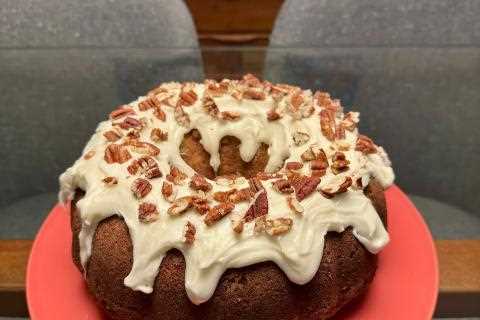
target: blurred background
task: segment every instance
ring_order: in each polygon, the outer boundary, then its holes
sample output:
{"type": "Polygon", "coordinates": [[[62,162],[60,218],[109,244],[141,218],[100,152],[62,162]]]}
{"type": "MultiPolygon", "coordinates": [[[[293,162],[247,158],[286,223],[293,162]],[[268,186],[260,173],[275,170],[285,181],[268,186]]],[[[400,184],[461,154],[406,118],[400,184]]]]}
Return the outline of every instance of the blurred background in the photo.
{"type": "MultiPolygon", "coordinates": [[[[0,182],[0,239],[33,239],[40,225],[56,201],[57,178],[77,157],[97,124],[117,105],[131,101],[160,82],[231,78],[238,78],[249,72],[273,82],[284,82],[329,92],[341,101],[346,110],[356,110],[361,112],[361,130],[389,152],[397,177],[396,182],[410,197],[425,219],[435,239],[480,239],[480,198],[478,188],[480,179],[480,0],[377,0],[367,1],[345,0],[262,0],[258,1],[172,0],[0,0],[0,182]]],[[[448,303],[437,312],[437,316],[453,316],[455,307],[467,316],[479,315],[448,303]]],[[[24,307],[21,302],[11,314],[21,314],[24,307]]]]}

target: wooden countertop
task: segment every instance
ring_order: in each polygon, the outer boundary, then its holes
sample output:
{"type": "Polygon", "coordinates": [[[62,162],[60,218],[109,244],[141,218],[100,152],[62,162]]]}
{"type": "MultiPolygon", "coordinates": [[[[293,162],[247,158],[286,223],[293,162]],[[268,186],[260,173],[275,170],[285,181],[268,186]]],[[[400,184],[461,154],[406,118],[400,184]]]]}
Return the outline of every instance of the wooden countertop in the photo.
{"type": "MultiPolygon", "coordinates": [[[[435,317],[465,317],[480,316],[480,239],[478,240],[439,240],[435,242],[437,250],[440,268],[440,290],[435,317]]],[[[32,240],[0,240],[0,316],[28,316],[25,298],[25,276],[27,263],[32,244],[32,240]]]]}

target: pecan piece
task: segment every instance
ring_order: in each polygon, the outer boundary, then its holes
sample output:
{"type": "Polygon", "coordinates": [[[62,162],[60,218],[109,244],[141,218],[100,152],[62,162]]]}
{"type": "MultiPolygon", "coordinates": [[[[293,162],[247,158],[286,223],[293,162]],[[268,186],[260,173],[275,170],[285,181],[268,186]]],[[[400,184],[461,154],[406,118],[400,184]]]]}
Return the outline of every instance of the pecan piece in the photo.
{"type": "Polygon", "coordinates": [[[192,199],[189,195],[184,197],[178,198],[174,200],[172,204],[167,211],[168,214],[174,216],[182,214],[190,208],[192,204],[192,199]]]}
{"type": "Polygon", "coordinates": [[[240,219],[235,222],[234,221],[233,227],[233,231],[239,234],[243,232],[244,226],[245,223],[243,219],[240,219]]]}
{"type": "Polygon", "coordinates": [[[239,119],[240,119],[240,114],[239,112],[231,111],[224,111],[220,112],[219,118],[226,121],[235,121],[239,119]]]}
{"type": "Polygon", "coordinates": [[[267,119],[270,121],[275,121],[281,118],[280,114],[275,111],[276,110],[271,109],[267,111],[267,119]]]}
{"type": "Polygon", "coordinates": [[[303,161],[321,160],[328,163],[328,161],[325,153],[323,149],[319,148],[318,146],[314,144],[309,147],[306,151],[302,153],[301,157],[303,161]]]}
{"type": "Polygon", "coordinates": [[[121,137],[118,133],[112,130],[110,130],[103,133],[104,137],[110,142],[114,142],[120,139],[121,137]]]}
{"type": "Polygon", "coordinates": [[[299,146],[304,144],[309,141],[310,137],[310,136],[308,133],[301,131],[298,130],[293,133],[292,137],[295,144],[295,145],[299,146]]]}
{"type": "Polygon", "coordinates": [[[124,105],[117,108],[117,109],[111,112],[109,116],[111,118],[109,119],[115,120],[126,116],[135,114],[135,111],[131,108],[126,105],[124,105]]]}
{"type": "Polygon", "coordinates": [[[143,127],[143,123],[139,120],[128,116],[122,121],[123,122],[117,123],[120,127],[121,128],[125,130],[132,128],[141,128],[143,127]]]}
{"type": "Polygon", "coordinates": [[[153,115],[158,119],[162,121],[166,121],[166,115],[164,111],[159,107],[155,107],[153,111],[153,115]]]}
{"type": "Polygon", "coordinates": [[[127,149],[124,146],[116,144],[111,144],[107,146],[105,150],[104,159],[107,163],[111,164],[116,162],[121,164],[127,161],[131,158],[131,156],[127,149]]]}
{"type": "Polygon", "coordinates": [[[287,162],[286,165],[286,169],[291,170],[298,170],[302,168],[303,166],[304,165],[300,162],[287,162]]]}
{"type": "Polygon", "coordinates": [[[307,177],[309,176],[302,176],[292,182],[292,184],[295,190],[296,196],[299,201],[301,201],[304,199],[314,191],[319,183],[320,183],[320,178],[315,176],[307,177]]]}
{"type": "Polygon", "coordinates": [[[91,150],[86,153],[85,154],[83,157],[85,160],[88,160],[92,158],[95,154],[95,150],[91,150]]]}
{"type": "Polygon", "coordinates": [[[291,184],[288,180],[284,179],[279,179],[272,182],[272,185],[275,191],[282,193],[289,194],[294,192],[294,190],[291,184]]]}
{"type": "Polygon", "coordinates": [[[359,121],[359,113],[357,112],[347,112],[349,113],[345,114],[344,118],[341,122],[341,126],[345,129],[349,131],[353,131],[356,127],[356,126],[359,121]]]}
{"type": "Polygon", "coordinates": [[[156,156],[160,153],[160,149],[154,145],[150,143],[146,142],[132,140],[125,144],[132,147],[132,151],[136,152],[136,153],[148,155],[152,156],[156,156]]]}
{"type": "Polygon", "coordinates": [[[196,93],[192,90],[187,90],[189,91],[182,91],[179,96],[180,100],[180,104],[184,106],[190,106],[194,104],[198,98],[196,93]]]}
{"type": "Polygon", "coordinates": [[[290,209],[295,213],[300,215],[303,214],[304,210],[303,206],[300,203],[294,196],[289,196],[285,199],[287,199],[287,204],[290,209]]]}
{"type": "Polygon", "coordinates": [[[116,178],[112,176],[108,176],[101,180],[105,183],[105,185],[110,187],[118,184],[118,182],[117,178],[116,178]]]}
{"type": "Polygon", "coordinates": [[[229,213],[234,209],[234,204],[229,202],[225,202],[227,203],[222,203],[210,209],[207,214],[204,220],[205,224],[209,226],[213,225],[216,222],[221,219],[229,213]]]}
{"type": "Polygon", "coordinates": [[[243,218],[245,222],[249,222],[261,216],[267,215],[268,213],[268,198],[265,190],[263,189],[262,189],[255,194],[253,202],[247,210],[243,218]]]}
{"type": "Polygon", "coordinates": [[[364,154],[372,154],[377,152],[375,145],[372,140],[368,137],[364,135],[358,135],[358,138],[356,144],[355,150],[362,152],[364,154]]]}
{"type": "Polygon", "coordinates": [[[151,203],[145,202],[144,202],[139,205],[138,212],[139,212],[138,217],[140,222],[145,223],[149,223],[155,221],[159,218],[159,213],[158,213],[156,205],[151,203]]]}
{"type": "Polygon", "coordinates": [[[212,185],[202,176],[196,173],[195,173],[190,182],[190,188],[194,189],[195,190],[201,190],[205,192],[207,192],[211,190],[212,189],[212,185]]]}
{"type": "Polygon", "coordinates": [[[187,177],[187,175],[181,171],[181,170],[174,166],[172,166],[170,170],[170,173],[166,176],[167,180],[177,185],[182,184],[183,182],[187,177]]]}
{"type": "Polygon", "coordinates": [[[335,131],[334,133],[335,125],[334,113],[326,109],[324,109],[320,111],[320,122],[322,134],[330,141],[334,141],[335,137],[335,131]]]}
{"type": "Polygon", "coordinates": [[[153,128],[151,131],[150,136],[151,140],[155,142],[165,141],[168,140],[168,132],[165,132],[158,128],[153,128]]]}
{"type": "Polygon", "coordinates": [[[138,167],[145,176],[146,177],[150,179],[156,178],[162,176],[162,174],[157,163],[154,158],[153,158],[149,156],[145,156],[140,158],[136,161],[138,167]]]}
{"type": "Polygon", "coordinates": [[[350,163],[346,158],[345,154],[342,152],[336,152],[333,157],[332,166],[331,164],[332,171],[334,174],[338,174],[345,171],[349,169],[349,165],[350,163]]]}
{"type": "Polygon", "coordinates": [[[256,89],[251,88],[246,90],[243,93],[243,97],[247,99],[256,100],[265,100],[266,96],[264,92],[256,89]]]}
{"type": "Polygon", "coordinates": [[[192,245],[194,243],[196,231],[196,227],[189,221],[188,220],[185,226],[184,238],[185,238],[184,242],[188,245],[192,245]]]}
{"type": "Polygon", "coordinates": [[[152,190],[152,186],[148,180],[141,178],[136,178],[138,179],[134,180],[131,186],[131,190],[136,198],[141,199],[139,198],[143,198],[152,190]]]}
{"type": "Polygon", "coordinates": [[[205,214],[210,210],[210,206],[208,204],[208,200],[206,197],[198,196],[192,196],[192,203],[191,203],[193,207],[200,215],[204,215],[205,214]]]}
{"type": "Polygon", "coordinates": [[[166,181],[164,181],[162,185],[162,194],[165,200],[169,202],[173,202],[175,200],[176,194],[174,193],[173,186],[172,184],[166,181]]]}
{"type": "Polygon", "coordinates": [[[204,97],[203,101],[202,102],[202,107],[209,115],[213,117],[217,117],[219,110],[213,99],[209,97],[204,97]]]}
{"type": "Polygon", "coordinates": [[[291,228],[293,224],[293,220],[289,218],[279,218],[275,219],[267,219],[265,223],[265,229],[266,233],[272,236],[276,236],[288,232],[291,228]]]}
{"type": "Polygon", "coordinates": [[[190,124],[190,119],[188,115],[188,114],[185,113],[181,105],[177,105],[175,108],[174,113],[175,120],[181,125],[185,127],[188,127],[190,124]]]}
{"type": "Polygon", "coordinates": [[[138,107],[140,111],[145,111],[151,108],[160,107],[161,105],[160,101],[154,96],[153,96],[141,101],[138,105],[138,107]]]}
{"type": "Polygon", "coordinates": [[[342,193],[347,192],[348,188],[352,185],[352,181],[351,177],[346,176],[348,177],[344,177],[344,180],[339,181],[338,179],[335,179],[325,186],[326,187],[321,188],[321,193],[327,198],[331,198],[336,195],[342,193]]]}
{"type": "Polygon", "coordinates": [[[341,140],[345,139],[346,135],[345,136],[345,131],[344,127],[340,124],[335,126],[335,140],[341,140]]]}

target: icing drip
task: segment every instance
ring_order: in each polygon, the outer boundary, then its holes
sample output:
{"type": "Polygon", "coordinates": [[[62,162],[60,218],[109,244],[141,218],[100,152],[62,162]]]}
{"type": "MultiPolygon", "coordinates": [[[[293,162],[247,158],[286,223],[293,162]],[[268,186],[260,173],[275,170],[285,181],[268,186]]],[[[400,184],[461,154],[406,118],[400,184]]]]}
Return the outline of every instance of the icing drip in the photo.
{"type": "MultiPolygon", "coordinates": [[[[220,166],[219,143],[224,136],[235,136],[241,141],[240,154],[244,161],[251,161],[261,143],[269,145],[269,160],[265,172],[275,172],[287,162],[302,162],[301,155],[314,143],[323,148],[329,158],[339,147],[322,134],[318,114],[321,109],[308,90],[303,93],[311,100],[314,111],[311,116],[298,118],[284,110],[288,96],[277,102],[268,94],[264,100],[238,99],[227,93],[213,98],[219,112],[233,112],[241,115],[235,121],[226,121],[210,116],[202,107],[202,98],[207,93],[205,84],[194,84],[193,89],[198,98],[192,105],[183,109],[189,120],[188,125],[178,123],[175,119],[173,107],[164,107],[166,122],[152,116],[152,110],[140,111],[138,105],[148,97],[141,97],[130,105],[139,117],[145,117],[144,128],[140,132],[139,140],[153,143],[162,151],[155,157],[163,176],[150,180],[152,190],[141,200],[154,204],[159,212],[158,220],[151,223],[141,223],[138,216],[139,201],[131,191],[131,186],[136,177],[127,170],[130,160],[123,163],[107,163],[103,157],[108,143],[103,134],[114,127],[111,121],[102,122],[86,146],[82,157],[60,177],[60,201],[72,200],[76,188],[84,189],[87,194],[76,204],[83,222],[79,236],[81,261],[84,266],[90,257],[94,232],[99,222],[112,215],[121,216],[128,227],[133,245],[133,267],[124,281],[125,285],[135,290],[150,293],[162,259],[168,250],[175,248],[183,253],[186,263],[185,286],[187,294],[193,303],[199,304],[209,299],[213,294],[219,279],[226,269],[241,267],[264,261],[273,261],[282,269],[291,281],[300,284],[307,283],[315,274],[321,261],[325,235],[329,231],[341,232],[351,225],[355,236],[371,253],[376,253],[388,243],[389,238],[376,211],[362,189],[351,187],[345,192],[329,199],[316,190],[302,201],[303,215],[293,213],[282,194],[273,189],[271,181],[262,181],[269,204],[268,219],[288,217],[294,221],[290,231],[278,236],[254,232],[254,222],[245,223],[242,234],[232,231],[232,225],[241,219],[251,204],[247,201],[237,203],[231,213],[211,226],[204,224],[204,217],[190,209],[178,216],[169,216],[166,211],[172,205],[161,196],[162,184],[171,167],[175,166],[191,177],[195,173],[181,157],[179,147],[185,134],[195,128],[201,133],[201,145],[211,154],[210,163],[215,170],[220,166]],[[196,227],[196,236],[193,245],[187,245],[184,240],[184,227],[188,220],[196,227]],[[168,140],[154,143],[150,137],[150,127],[168,132],[168,140]],[[266,111],[277,106],[283,117],[275,121],[268,121],[266,111]],[[297,131],[308,133],[309,141],[300,145],[292,138],[297,131]],[[109,187],[101,180],[108,176],[116,177],[118,184],[109,187]],[[90,159],[85,159],[86,153],[93,154],[90,159]]],[[[346,130],[342,143],[351,147],[343,151],[350,163],[346,171],[335,174],[329,168],[317,188],[323,189],[337,179],[349,176],[367,186],[369,177],[373,176],[385,187],[393,183],[394,175],[385,152],[377,146],[378,153],[364,154],[354,148],[359,132],[346,130]]],[[[212,185],[212,192],[246,188],[249,184],[245,178],[235,179],[235,184],[228,186],[208,180],[212,185]]],[[[177,99],[181,88],[179,84],[172,83],[161,86],[171,93],[172,99],[177,99]]],[[[175,187],[177,199],[193,193],[186,183],[175,187]]],[[[309,176],[309,166],[305,165],[299,172],[309,176]]],[[[143,156],[133,153],[132,159],[143,156]]]]}

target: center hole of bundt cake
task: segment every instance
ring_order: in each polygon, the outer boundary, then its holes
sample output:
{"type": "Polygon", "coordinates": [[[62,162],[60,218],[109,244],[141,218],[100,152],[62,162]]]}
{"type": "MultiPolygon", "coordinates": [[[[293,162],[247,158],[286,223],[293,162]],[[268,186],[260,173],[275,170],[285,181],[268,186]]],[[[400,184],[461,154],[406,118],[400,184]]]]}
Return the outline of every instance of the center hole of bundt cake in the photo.
{"type": "Polygon", "coordinates": [[[220,165],[216,173],[210,164],[210,154],[205,150],[200,142],[201,136],[198,130],[194,129],[187,133],[184,137],[180,146],[180,153],[185,162],[198,173],[210,179],[220,176],[236,175],[248,178],[255,176],[258,173],[264,171],[269,159],[268,152],[268,145],[262,143],[258,149],[254,157],[249,163],[242,160],[239,149],[241,142],[238,138],[231,136],[226,136],[221,139],[219,149],[220,161],[220,165]]]}

